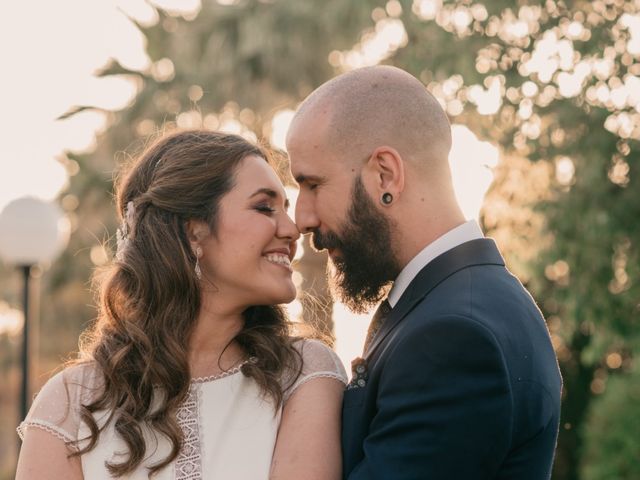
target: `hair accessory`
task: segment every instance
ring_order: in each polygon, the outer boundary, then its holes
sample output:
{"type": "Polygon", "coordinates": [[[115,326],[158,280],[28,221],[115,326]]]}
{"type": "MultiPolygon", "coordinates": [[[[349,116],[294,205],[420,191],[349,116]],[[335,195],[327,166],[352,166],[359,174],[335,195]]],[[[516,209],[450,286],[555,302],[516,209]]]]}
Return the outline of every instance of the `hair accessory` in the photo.
{"type": "Polygon", "coordinates": [[[201,268],[199,263],[199,259],[202,254],[202,249],[199,247],[197,247],[195,252],[196,256],[196,262],[194,270],[197,278],[200,279],[202,278],[202,273],[201,268]]]}
{"type": "Polygon", "coordinates": [[[385,192],[381,197],[381,203],[386,206],[390,205],[393,201],[393,196],[391,193],[387,192],[385,192]]]}
{"type": "Polygon", "coordinates": [[[133,202],[129,201],[125,209],[121,227],[117,229],[116,234],[117,247],[116,254],[117,260],[122,261],[124,257],[124,253],[129,243],[129,225],[133,225],[133,221],[135,213],[135,208],[133,202]]]}

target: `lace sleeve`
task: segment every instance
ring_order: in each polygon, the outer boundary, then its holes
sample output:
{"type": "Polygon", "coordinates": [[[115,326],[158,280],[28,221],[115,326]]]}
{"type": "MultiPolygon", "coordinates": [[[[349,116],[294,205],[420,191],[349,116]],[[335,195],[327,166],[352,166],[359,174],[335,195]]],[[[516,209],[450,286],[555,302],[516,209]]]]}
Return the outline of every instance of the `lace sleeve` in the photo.
{"type": "Polygon", "coordinates": [[[315,378],[333,378],[347,385],[347,376],[343,365],[341,361],[334,351],[320,341],[307,339],[296,342],[295,347],[299,350],[302,357],[302,370],[300,374],[293,384],[285,391],[284,400],[286,402],[296,389],[305,383],[315,378]]]}
{"type": "Polygon", "coordinates": [[[17,429],[18,434],[22,440],[26,430],[30,428],[38,428],[46,431],[67,443],[76,441],[78,437],[78,431],[80,424],[79,408],[81,403],[86,403],[90,400],[89,393],[95,390],[95,372],[93,367],[87,364],[70,367],[57,374],[50,379],[36,396],[27,416],[17,429]]]}

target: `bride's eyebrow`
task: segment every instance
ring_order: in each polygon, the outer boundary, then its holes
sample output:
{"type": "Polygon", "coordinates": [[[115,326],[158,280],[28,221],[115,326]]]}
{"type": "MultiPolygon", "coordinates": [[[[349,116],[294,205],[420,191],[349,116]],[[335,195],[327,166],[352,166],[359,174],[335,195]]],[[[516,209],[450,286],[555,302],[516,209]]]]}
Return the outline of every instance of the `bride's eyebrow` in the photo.
{"type": "MultiPolygon", "coordinates": [[[[280,194],[276,191],[272,189],[262,187],[264,188],[260,188],[248,197],[252,198],[258,195],[263,194],[267,195],[268,196],[273,199],[276,199],[280,197],[280,194]]],[[[290,205],[289,199],[285,198],[284,200],[285,208],[288,209],[290,205]]]]}

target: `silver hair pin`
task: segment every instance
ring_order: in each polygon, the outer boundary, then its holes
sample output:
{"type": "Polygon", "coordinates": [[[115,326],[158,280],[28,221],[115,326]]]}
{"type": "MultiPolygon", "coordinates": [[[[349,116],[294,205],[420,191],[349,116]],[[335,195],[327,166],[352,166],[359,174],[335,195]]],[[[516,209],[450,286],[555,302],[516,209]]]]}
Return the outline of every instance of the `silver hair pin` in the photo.
{"type": "Polygon", "coordinates": [[[116,237],[117,245],[116,256],[117,260],[122,261],[124,258],[124,253],[129,243],[129,226],[133,225],[133,221],[135,213],[135,208],[133,202],[129,201],[126,206],[121,226],[116,232],[116,237]]]}

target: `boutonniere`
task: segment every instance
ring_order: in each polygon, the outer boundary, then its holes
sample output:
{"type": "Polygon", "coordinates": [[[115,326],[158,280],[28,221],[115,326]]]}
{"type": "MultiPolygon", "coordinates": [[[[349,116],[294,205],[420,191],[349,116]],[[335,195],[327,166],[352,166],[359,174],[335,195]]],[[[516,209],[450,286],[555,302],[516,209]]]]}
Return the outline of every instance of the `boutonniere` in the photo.
{"type": "Polygon", "coordinates": [[[353,360],[351,364],[352,370],[352,378],[350,382],[347,387],[347,389],[361,388],[366,386],[367,381],[368,377],[368,372],[366,360],[360,357],[358,357],[353,360]]]}

